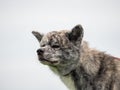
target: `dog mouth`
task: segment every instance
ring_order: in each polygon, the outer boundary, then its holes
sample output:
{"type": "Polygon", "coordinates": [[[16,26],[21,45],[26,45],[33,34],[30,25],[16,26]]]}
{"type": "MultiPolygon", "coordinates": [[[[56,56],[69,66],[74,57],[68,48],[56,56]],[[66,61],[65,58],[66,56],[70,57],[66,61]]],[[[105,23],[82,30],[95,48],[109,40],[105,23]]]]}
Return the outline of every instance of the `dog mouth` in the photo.
{"type": "Polygon", "coordinates": [[[57,64],[59,62],[57,61],[52,61],[39,56],[38,57],[39,61],[43,62],[44,63],[57,64]]]}

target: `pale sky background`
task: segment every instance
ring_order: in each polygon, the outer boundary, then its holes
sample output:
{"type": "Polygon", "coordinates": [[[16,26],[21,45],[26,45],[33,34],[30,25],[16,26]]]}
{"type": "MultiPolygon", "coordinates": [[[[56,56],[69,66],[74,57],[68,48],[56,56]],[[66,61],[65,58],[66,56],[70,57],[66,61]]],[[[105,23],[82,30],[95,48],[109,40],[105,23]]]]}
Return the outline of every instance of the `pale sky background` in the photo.
{"type": "Polygon", "coordinates": [[[39,47],[39,43],[31,33],[32,30],[36,30],[40,32],[45,33],[54,30],[69,29],[73,28],[76,24],[82,24],[84,28],[85,33],[84,35],[84,39],[88,41],[91,47],[96,48],[99,50],[104,51],[115,56],[120,57],[120,0],[0,0],[0,90],[68,90],[60,80],[57,76],[50,71],[47,66],[40,64],[38,60],[37,59],[36,51],[39,47]]]}

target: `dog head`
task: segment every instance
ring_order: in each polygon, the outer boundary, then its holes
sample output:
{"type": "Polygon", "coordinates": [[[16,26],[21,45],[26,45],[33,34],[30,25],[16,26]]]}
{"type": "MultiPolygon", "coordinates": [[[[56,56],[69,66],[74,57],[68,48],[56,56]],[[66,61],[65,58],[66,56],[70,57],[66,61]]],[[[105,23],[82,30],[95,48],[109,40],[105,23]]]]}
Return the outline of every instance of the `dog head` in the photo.
{"type": "Polygon", "coordinates": [[[41,63],[45,64],[50,66],[57,67],[62,74],[65,75],[71,72],[76,67],[80,57],[80,47],[83,35],[83,29],[81,25],[77,25],[70,31],[63,30],[58,32],[59,31],[54,31],[50,32],[45,35],[43,35],[38,32],[33,31],[32,34],[33,32],[33,34],[37,39],[40,43],[40,49],[37,50],[38,57],[41,63]]]}

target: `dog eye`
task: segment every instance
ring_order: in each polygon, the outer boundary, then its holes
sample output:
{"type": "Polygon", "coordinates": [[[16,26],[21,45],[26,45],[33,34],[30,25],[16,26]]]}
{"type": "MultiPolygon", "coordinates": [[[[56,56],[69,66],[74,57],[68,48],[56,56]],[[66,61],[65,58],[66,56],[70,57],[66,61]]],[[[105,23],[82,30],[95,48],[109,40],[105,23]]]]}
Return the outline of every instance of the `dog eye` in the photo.
{"type": "Polygon", "coordinates": [[[44,44],[42,45],[41,46],[41,47],[45,47],[45,44],[44,44]]]}
{"type": "Polygon", "coordinates": [[[52,48],[59,48],[61,46],[57,45],[52,45],[52,48]]]}

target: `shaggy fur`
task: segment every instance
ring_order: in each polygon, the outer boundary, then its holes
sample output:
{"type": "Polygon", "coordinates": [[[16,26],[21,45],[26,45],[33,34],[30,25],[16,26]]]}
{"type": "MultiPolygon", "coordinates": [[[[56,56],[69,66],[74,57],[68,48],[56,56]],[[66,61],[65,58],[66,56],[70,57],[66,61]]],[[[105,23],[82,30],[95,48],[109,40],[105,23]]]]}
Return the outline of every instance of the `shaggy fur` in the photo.
{"type": "Polygon", "coordinates": [[[58,33],[57,31],[49,32],[49,33],[45,35],[41,35],[40,33],[34,31],[32,32],[34,35],[38,40],[40,42],[41,48],[37,50],[39,60],[42,63],[49,66],[52,71],[59,75],[61,79],[70,90],[120,90],[120,59],[118,58],[116,58],[103,52],[90,48],[89,47],[87,43],[87,42],[82,40],[83,36],[83,29],[81,25],[76,25],[71,31],[65,30],[59,31],[58,33]]]}

